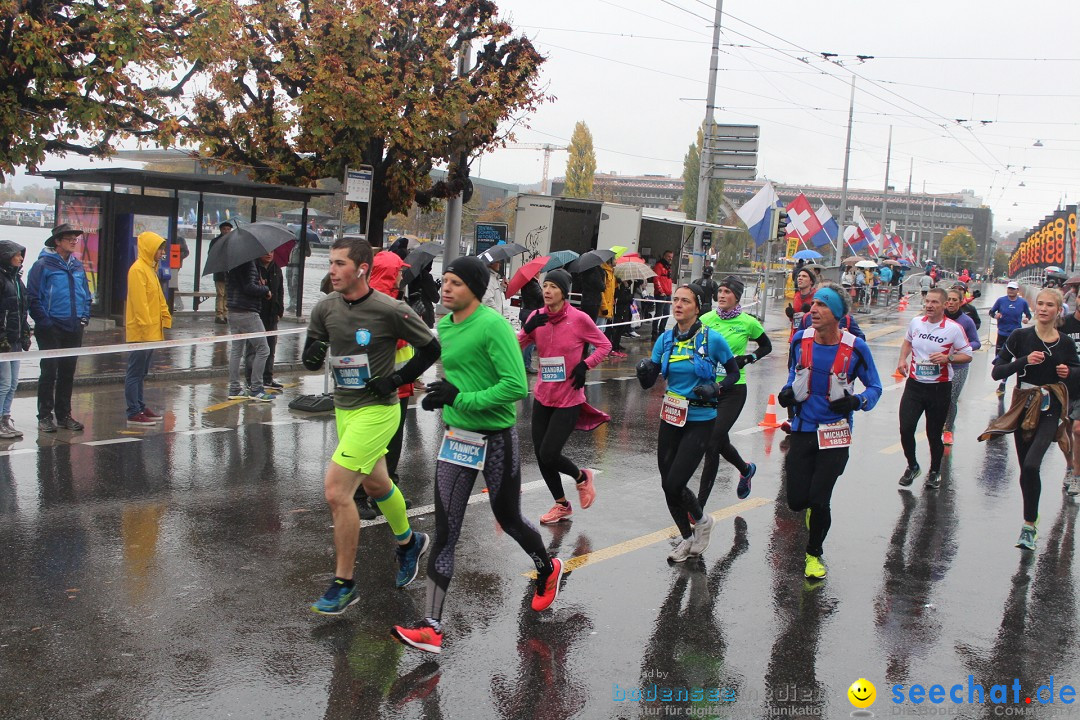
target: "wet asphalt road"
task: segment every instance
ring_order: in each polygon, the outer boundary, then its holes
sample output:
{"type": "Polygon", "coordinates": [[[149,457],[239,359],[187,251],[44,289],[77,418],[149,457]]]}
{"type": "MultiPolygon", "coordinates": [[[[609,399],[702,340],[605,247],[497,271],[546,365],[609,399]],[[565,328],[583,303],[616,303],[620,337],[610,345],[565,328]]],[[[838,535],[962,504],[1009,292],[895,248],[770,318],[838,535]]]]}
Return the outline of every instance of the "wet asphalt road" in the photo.
{"type": "MultiPolygon", "coordinates": [[[[999,408],[986,351],[977,354],[959,412],[955,445],[947,452],[942,490],[897,490],[904,462],[896,434],[900,390],[887,390],[873,413],[857,416],[851,461],[833,496],[833,526],[825,545],[829,578],[811,586],[801,576],[806,529],[784,501],[782,432],[758,432],[768,394],[783,386],[783,350],[749,369],[750,398],[735,430],[738,449],[760,467],[747,502],[735,498],[736,472],[724,463],[708,509],[720,518],[702,565],[671,568],[664,559],[674,543],[654,461],[660,390],[643,393],[631,376],[646,344],[639,340],[629,358],[590,374],[589,401],[614,417],[594,434],[573,434],[566,454],[597,470],[598,501],[568,524],[540,529],[550,548],[573,567],[552,611],[531,612],[530,560],[495,524],[479,485],[469,510],[446,608],[445,650],[437,659],[401,647],[388,635],[390,625],[421,619],[424,578],[404,590],[394,590],[392,540],[385,524],[364,525],[356,574],[364,597],[341,618],[322,618],[306,610],[332,576],[331,522],[322,497],[322,472],[336,442],[332,417],[224,401],[224,384],[148,385],[148,401],[167,412],[163,428],[142,433],[122,426],[122,387],[77,388],[74,411],[88,429],[0,445],[0,716],[36,718],[634,718],[658,715],[848,717],[847,687],[862,676],[877,685],[876,716],[935,711],[963,717],[1000,717],[1007,708],[976,704],[893,705],[893,684],[1003,683],[1021,682],[1020,704],[1043,682],[1080,684],[1075,552],[1078,503],[1060,492],[1064,460],[1053,448],[1045,459],[1039,547],[1034,555],[1013,548],[1022,519],[1012,439],[978,443],[975,437],[999,408]],[[635,701],[633,691],[654,684],[662,689],[704,688],[726,702],[635,701]]],[[[417,530],[433,531],[432,480],[440,430],[434,414],[410,410],[400,474],[417,530]]],[[[520,414],[525,514],[534,521],[552,503],[534,463],[526,410],[520,414]]],[[[900,321],[866,328],[882,376],[894,368],[903,331],[900,321]]],[[[19,396],[13,414],[23,430],[31,427],[34,398],[19,396]]],[[[321,389],[321,376],[297,376],[285,397],[321,389]]]]}

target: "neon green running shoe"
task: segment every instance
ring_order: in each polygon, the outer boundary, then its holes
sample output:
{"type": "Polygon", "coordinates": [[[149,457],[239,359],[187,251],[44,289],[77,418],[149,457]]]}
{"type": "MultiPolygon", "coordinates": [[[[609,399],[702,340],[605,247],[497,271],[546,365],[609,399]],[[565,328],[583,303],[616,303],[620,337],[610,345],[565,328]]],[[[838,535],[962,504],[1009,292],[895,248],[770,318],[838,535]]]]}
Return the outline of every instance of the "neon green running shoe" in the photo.
{"type": "Polygon", "coordinates": [[[826,567],[820,557],[807,554],[805,556],[805,577],[809,579],[814,579],[818,580],[826,578],[826,567]]]}

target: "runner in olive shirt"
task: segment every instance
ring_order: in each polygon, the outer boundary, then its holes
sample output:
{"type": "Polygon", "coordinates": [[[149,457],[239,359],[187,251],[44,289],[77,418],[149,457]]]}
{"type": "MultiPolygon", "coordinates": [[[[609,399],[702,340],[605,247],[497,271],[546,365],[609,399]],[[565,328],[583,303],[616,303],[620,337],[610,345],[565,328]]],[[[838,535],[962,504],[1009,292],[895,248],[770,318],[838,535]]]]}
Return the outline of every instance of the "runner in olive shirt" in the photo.
{"type": "Polygon", "coordinates": [[[353,497],[359,485],[377,502],[397,540],[400,567],[396,582],[398,588],[409,584],[417,574],[418,561],[430,544],[427,534],[411,532],[402,495],[388,476],[384,455],[400,421],[396,388],[413,381],[439,357],[440,345],[409,306],[371,289],[367,281],[374,254],[366,239],[342,239],[335,242],[330,253],[330,280],[334,290],[316,305],[311,316],[302,360],[310,371],[322,368],[328,349],[336,385],[334,396],[338,444],[324,478],[325,494],[333,516],[336,563],[335,577],[326,593],[310,607],[319,614],[337,615],[360,599],[353,578],[361,522],[353,497]],[[415,356],[398,371],[394,370],[397,340],[403,339],[416,349],[415,356]]]}
{"type": "MultiPolygon", "coordinates": [[[[758,319],[742,311],[742,307],[739,303],[744,289],[744,283],[736,277],[729,275],[721,281],[716,295],[717,309],[701,316],[702,325],[719,332],[727,342],[741,369],[771,353],[771,343],[758,319]],[[757,344],[754,354],[746,354],[748,340],[757,344]]],[[[704,508],[715,482],[721,454],[740,474],[736,495],[741,499],[748,497],[756,467],[755,463],[746,463],[731,442],[729,433],[745,404],[747,395],[746,373],[742,372],[735,385],[718,399],[716,420],[706,449],[697,502],[704,508]]],[[[718,366],[718,381],[723,379],[723,366],[718,366]]]]}
{"type": "Polygon", "coordinates": [[[391,632],[403,644],[432,653],[440,653],[443,639],[442,614],[446,593],[454,571],[455,547],[460,536],[467,504],[478,472],[483,471],[490,504],[500,527],[530,555],[539,574],[531,607],[538,612],[548,608],[558,595],[562,564],[558,558],[550,558],[538,530],[522,516],[520,506],[521,479],[516,404],[528,395],[526,375],[516,335],[507,320],[495,311],[479,303],[487,287],[488,269],[477,257],[455,258],[443,272],[442,303],[451,313],[439,320],[438,331],[444,348],[442,364],[446,379],[431,383],[421,405],[426,410],[443,409],[442,421],[448,426],[438,457],[435,492],[436,536],[428,567],[425,622],[415,627],[394,626],[391,632]]]}

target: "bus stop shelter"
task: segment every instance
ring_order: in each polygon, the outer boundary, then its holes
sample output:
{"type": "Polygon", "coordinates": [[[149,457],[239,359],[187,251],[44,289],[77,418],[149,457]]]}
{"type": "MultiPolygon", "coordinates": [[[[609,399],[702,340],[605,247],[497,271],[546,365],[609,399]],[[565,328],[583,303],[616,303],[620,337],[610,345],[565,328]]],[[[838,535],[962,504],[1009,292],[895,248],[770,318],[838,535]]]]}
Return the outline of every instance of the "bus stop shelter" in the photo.
{"type": "MultiPolygon", "coordinates": [[[[38,174],[58,181],[55,215],[57,224],[69,223],[85,233],[79,256],[85,267],[93,295],[92,316],[107,318],[123,317],[126,298],[127,271],[136,256],[135,239],[140,232],[153,231],[169,240],[170,250],[178,243],[179,192],[197,193],[194,282],[196,293],[200,288],[203,252],[204,202],[206,194],[251,198],[250,222],[257,221],[258,199],[293,201],[302,203],[300,214],[301,227],[307,227],[310,200],[316,197],[335,194],[332,190],[295,187],[255,182],[235,176],[194,173],[174,173],[125,168],[97,168],[43,171],[38,174]],[[108,190],[83,188],[83,186],[107,186],[108,190]],[[168,194],[146,194],[147,189],[168,194]],[[65,185],[79,185],[77,189],[65,185]]],[[[300,232],[298,240],[300,244],[299,295],[296,304],[296,316],[302,315],[304,258],[308,255],[308,233],[300,232]]]]}

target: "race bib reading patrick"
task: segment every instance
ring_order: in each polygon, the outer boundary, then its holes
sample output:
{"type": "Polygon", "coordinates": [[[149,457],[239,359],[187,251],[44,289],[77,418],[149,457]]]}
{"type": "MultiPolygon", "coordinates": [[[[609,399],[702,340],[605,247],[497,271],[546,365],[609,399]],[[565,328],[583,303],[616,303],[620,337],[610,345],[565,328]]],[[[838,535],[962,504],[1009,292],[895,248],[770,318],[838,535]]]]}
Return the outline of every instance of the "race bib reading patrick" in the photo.
{"type": "Polygon", "coordinates": [[[561,382],[566,380],[566,366],[564,357],[542,357],[539,360],[540,376],[541,382],[561,382]]]}
{"type": "Polygon", "coordinates": [[[817,431],[819,449],[828,449],[848,447],[851,445],[851,431],[850,426],[846,420],[841,420],[835,423],[819,425],[817,431]]]}
{"type": "Polygon", "coordinates": [[[925,361],[923,362],[915,362],[915,372],[916,378],[935,379],[941,375],[941,366],[938,364],[925,361]]]}
{"type": "Polygon", "coordinates": [[[365,353],[358,355],[351,355],[331,358],[331,367],[337,387],[345,389],[362,389],[370,377],[368,357],[365,353]]]}
{"type": "Polygon", "coordinates": [[[444,434],[438,457],[439,461],[447,462],[464,467],[479,470],[483,469],[486,455],[487,441],[483,435],[469,432],[454,428],[449,428],[444,434]]]}
{"type": "Polygon", "coordinates": [[[666,393],[661,408],[661,420],[671,425],[678,427],[684,427],[687,421],[689,402],[687,398],[671,393],[666,393]]]}

